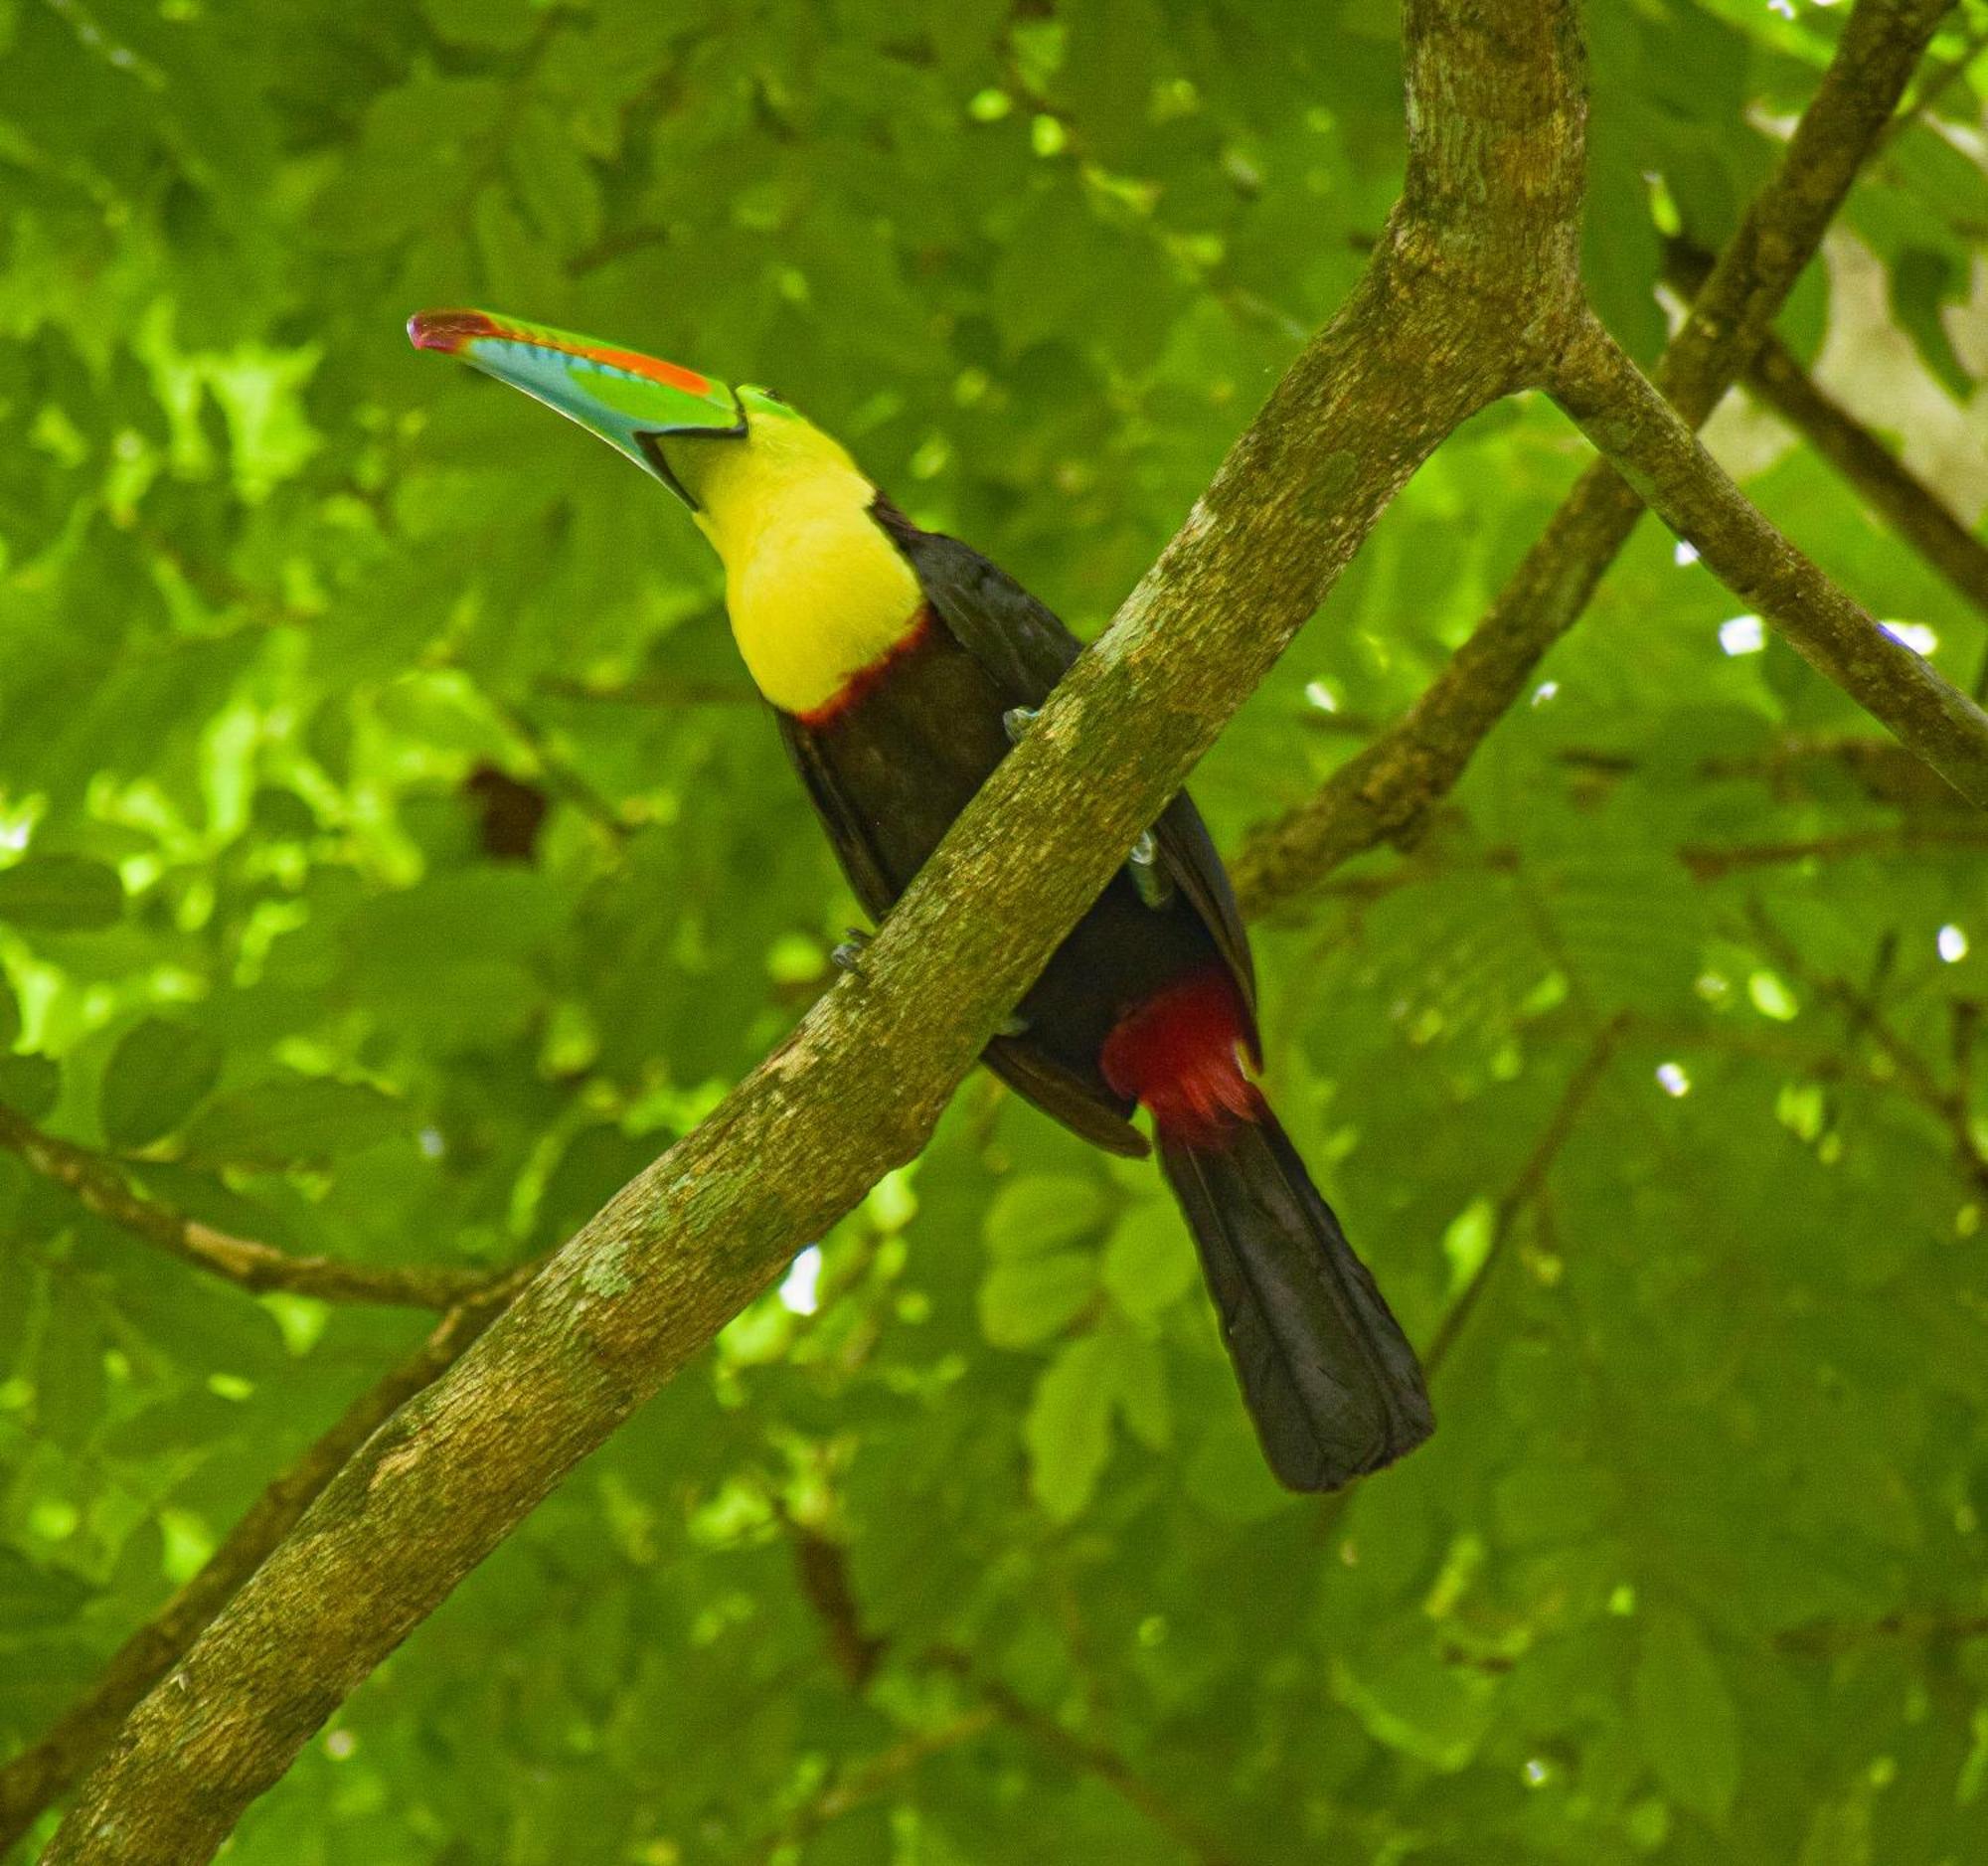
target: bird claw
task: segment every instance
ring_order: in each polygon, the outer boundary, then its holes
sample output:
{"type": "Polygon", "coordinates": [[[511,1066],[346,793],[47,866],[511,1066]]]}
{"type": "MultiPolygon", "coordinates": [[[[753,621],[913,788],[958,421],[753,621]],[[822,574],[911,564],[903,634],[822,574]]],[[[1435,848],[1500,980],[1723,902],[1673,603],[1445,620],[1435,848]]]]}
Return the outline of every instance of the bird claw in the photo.
{"type": "Polygon", "coordinates": [[[996,1036],[1007,1039],[1016,1039],[1025,1035],[1029,1028],[1028,1020],[1017,1014],[1011,1014],[997,1027],[996,1036]]]}
{"type": "Polygon", "coordinates": [[[859,929],[846,929],[847,937],[833,948],[830,954],[830,963],[839,970],[860,977],[862,956],[873,935],[859,929]]]}
{"type": "Polygon", "coordinates": [[[1038,709],[1018,706],[1005,711],[1002,716],[1003,727],[1011,744],[1018,744],[1028,728],[1038,716],[1038,709]]]}
{"type": "Polygon", "coordinates": [[[1172,898],[1173,886],[1171,878],[1160,865],[1159,850],[1154,833],[1149,829],[1141,834],[1133,845],[1128,858],[1132,879],[1142,902],[1150,909],[1157,910],[1165,907],[1172,898]]]}

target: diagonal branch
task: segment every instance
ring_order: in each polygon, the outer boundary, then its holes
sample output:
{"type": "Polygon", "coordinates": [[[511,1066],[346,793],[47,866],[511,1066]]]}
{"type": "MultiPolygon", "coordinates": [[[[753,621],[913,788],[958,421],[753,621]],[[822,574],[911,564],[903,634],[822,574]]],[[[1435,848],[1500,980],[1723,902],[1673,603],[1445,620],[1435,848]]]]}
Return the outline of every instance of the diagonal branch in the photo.
{"type": "Polygon", "coordinates": [[[1608,460],[1677,534],[1695,545],[1708,568],[1778,629],[1808,661],[1883,723],[1974,803],[1988,808],[1988,714],[1894,637],[1787,541],[1727,476],[1682,417],[1590,314],[1560,360],[1553,386],[1556,398],[1608,460]]]}
{"type": "Polygon", "coordinates": [[[414,1354],[377,1382],[265,1489],[199,1570],[155,1615],[126,1638],[84,1695],[71,1705],[38,1743],[0,1768],[0,1858],[4,1856],[42,1811],[63,1795],[99,1757],[136,1704],[166,1675],[191,1643],[290,1530],[359,1446],[398,1409],[456,1362],[537,1266],[512,1274],[445,1314],[414,1354]]]}
{"type": "Polygon", "coordinates": [[[939,1647],[926,1655],[927,1662],[959,1677],[989,1705],[1002,1722],[1077,1773],[1094,1778],[1128,1803],[1202,1866],[1237,1866],[1236,1855],[1195,1817],[1181,1807],[1110,1746],[1075,1732],[1028,1702],[1000,1680],[985,1676],[974,1666],[969,1654],[939,1647]]]}
{"type": "Polygon", "coordinates": [[[1747,387],[1807,439],[1851,485],[1964,599],[1988,616],[1988,547],[1960,522],[1942,498],[1813,380],[1778,338],[1768,337],[1746,377],[1747,387]]]}
{"type": "MultiPolygon", "coordinates": [[[[1234,870],[1243,905],[1264,912],[1299,897],[1343,862],[1385,843],[1408,847],[1420,834],[1435,803],[1455,785],[1477,748],[1520,696],[1542,657],[1579,618],[1642,512],[1641,502],[1610,468],[1598,463],[1583,475],[1502,590],[1483,621],[1399,724],[1333,773],[1309,800],[1251,834],[1234,870]]],[[[1832,61],[1772,176],[1755,197],[1661,360],[1657,384],[1692,426],[1703,423],[1752,355],[1887,126],[1950,0],[1859,0],[1832,61]]]]}
{"type": "MultiPolygon", "coordinates": [[[[763,1851],[770,1856],[782,1841],[805,1836],[881,1789],[886,1781],[936,1751],[969,1741],[997,1722],[1024,1736],[1067,1767],[1100,1781],[1205,1866],[1235,1866],[1233,1854],[1204,1824],[1110,1745],[1072,1730],[1026,1701],[1000,1680],[986,1675],[971,1654],[953,1645],[935,1645],[910,1659],[912,1668],[955,1677],[982,1701],[980,1707],[931,1732],[912,1734],[870,1764],[840,1773],[823,1794],[802,1808],[763,1851]],[[882,1767],[902,1760],[904,1767],[882,1767]]],[[[830,1657],[852,1691],[864,1691],[890,1646],[887,1638],[867,1633],[844,1543],[795,1521],[776,1500],[774,1506],[794,1541],[798,1583],[804,1599],[821,1622],[830,1657]]]]}
{"type": "MultiPolygon", "coordinates": [[[[1747,390],[1804,437],[1872,507],[1969,603],[1988,617],[1988,548],[1954,514],[1942,497],[1817,383],[1777,335],[1768,332],[1743,375],[1747,390]]],[[[1687,292],[1702,282],[1712,265],[1711,256],[1685,240],[1674,240],[1667,245],[1665,271],[1672,283],[1687,292]]]]}
{"type": "Polygon", "coordinates": [[[1410,96],[1409,179],[1384,241],[1344,308],[1304,350],[1150,573],[956,823],[848,976],[709,1118],[597,1214],[456,1366],[377,1432],[131,1721],[57,1835],[47,1859],[137,1866],[205,1860],[329,1713],[561,1479],[890,1168],[916,1153],[950,1091],[1133,843],[1308,615],[1406,478],[1464,418],[1516,385],[1541,379],[1572,318],[1584,112],[1578,42],[1566,0],[1408,0],[1405,17],[1410,96]]]}
{"type": "Polygon", "coordinates": [[[0,1105],[0,1146],[15,1153],[37,1173],[69,1189],[86,1209],[169,1255],[254,1291],[278,1290],[328,1301],[441,1309],[472,1299],[496,1280],[485,1272],[444,1268],[392,1268],[355,1265],[320,1256],[297,1256],[257,1241],[239,1238],[185,1215],[134,1190],[112,1160],[46,1133],[13,1110],[0,1105]]]}

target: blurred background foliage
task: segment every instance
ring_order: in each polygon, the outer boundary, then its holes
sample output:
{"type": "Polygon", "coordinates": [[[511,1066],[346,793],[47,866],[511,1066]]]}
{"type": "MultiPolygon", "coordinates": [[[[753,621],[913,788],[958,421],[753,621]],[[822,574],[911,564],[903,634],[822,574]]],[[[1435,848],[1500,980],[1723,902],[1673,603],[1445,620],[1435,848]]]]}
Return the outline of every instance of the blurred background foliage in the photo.
{"type": "MultiPolygon", "coordinates": [[[[240,1834],[242,1862],[1209,1861],[1956,1862],[1988,1858],[1987,1121],[1972,1070],[1988,943],[1979,832],[1650,524],[1522,709],[1495,733],[1422,849],[1369,857],[1259,937],[1274,1093],[1413,1334],[1442,1341],[1434,1443],[1345,1501],[1285,1498],[1262,1475],[1177,1219],[1148,1168],[1108,1163],[976,1078],[933,1141],[549,1503],[348,1706],[240,1834]]],[[[1387,0],[288,1],[0,0],[0,1103],[123,1167],[154,1201],[279,1248],[370,1266],[499,1267],[554,1246],[749,1068],[819,988],[852,907],[732,652],[706,548],[652,483],[522,400],[406,348],[408,312],[467,301],[580,329],[781,391],[840,436],[918,519],[967,536],[1089,633],[1148,564],[1303,336],[1329,315],[1384,222],[1402,164],[1398,19],[1387,0]]],[[[162,1256],[0,1153],[0,1757],[31,1741],[342,1406],[418,1339],[418,1315],[243,1290],[162,1256]]],[[[1292,802],[1429,680],[1574,479],[1584,447],[1533,400],[1472,423],[1413,484],[1196,780],[1223,842],[1292,802]]],[[[1981,8],[1965,8],[1934,50],[1956,70],[1866,178],[1780,332],[1973,522],[1988,495],[1981,8]]],[[[1719,246],[1811,89],[1847,9],[1804,0],[1592,4],[1591,281],[1609,322],[1646,360],[1663,341],[1662,238],[1719,246]]],[[[1973,681],[1983,625],[1808,449],[1742,401],[1712,431],[1764,508],[1957,680],[1973,681]]]]}

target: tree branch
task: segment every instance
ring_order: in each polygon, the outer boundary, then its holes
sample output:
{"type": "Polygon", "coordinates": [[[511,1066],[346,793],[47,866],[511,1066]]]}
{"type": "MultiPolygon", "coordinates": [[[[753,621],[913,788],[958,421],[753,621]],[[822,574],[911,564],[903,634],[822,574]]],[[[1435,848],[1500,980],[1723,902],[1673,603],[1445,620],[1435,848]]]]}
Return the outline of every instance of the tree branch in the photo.
{"type": "Polygon", "coordinates": [[[960,818],[866,950],[861,972],[841,979],[772,1058],[580,1233],[459,1363],[377,1432],[131,1721],[52,1843],[50,1861],[202,1861],[334,1707],[556,1483],[883,1174],[917,1151],[954,1084],[1225,722],[1310,613],[1401,484],[1456,424],[1516,383],[1539,379],[1576,298],[1573,213],[1580,185],[1582,104],[1572,13],[1556,0],[1408,0],[1409,181],[1384,241],[1342,312],[1306,347],[1156,565],[960,818]]]}
{"type": "Polygon", "coordinates": [[[497,1280],[484,1272],[443,1268],[391,1268],[354,1265],[319,1256],[299,1257],[259,1242],[238,1238],[178,1212],[133,1190],[116,1164],[103,1156],[47,1134],[13,1110],[0,1105],[0,1146],[15,1153],[36,1172],[70,1190],[86,1209],[181,1261],[255,1291],[278,1290],[328,1301],[445,1309],[473,1298],[497,1280]]]}
{"type": "MultiPolygon", "coordinates": [[[[1605,465],[1597,463],[1580,480],[1504,587],[1485,618],[1397,726],[1333,773],[1312,798],[1251,835],[1233,871],[1240,897],[1250,910],[1265,911],[1300,896],[1347,859],[1385,843],[1411,845],[1435,803],[1453,787],[1483,740],[1519,697],[1544,654],[1578,619],[1643,510],[1635,494],[1605,465]]],[[[1754,199],[1660,362],[1657,384],[1691,425],[1701,425],[1750,357],[1821,240],[1860,168],[1877,145],[1950,0],[1859,0],[1835,55],[1776,169],[1754,199]]]]}
{"type": "MultiPolygon", "coordinates": [[[[1769,331],[1743,376],[1748,391],[1801,434],[1884,519],[1971,605],[1988,617],[1988,548],[1953,513],[1942,498],[1813,380],[1785,344],[1769,331]]],[[[1681,239],[1667,244],[1666,273],[1679,288],[1689,291],[1709,273],[1712,257],[1681,239]]]]}
{"type": "Polygon", "coordinates": [[[136,1704],[153,1688],[293,1526],[360,1445],[400,1407],[451,1367],[537,1268],[512,1274],[446,1314],[414,1354],[368,1389],[292,1465],[275,1477],[199,1570],[154,1616],[126,1638],[84,1695],[69,1707],[38,1743],[0,1768],[0,1858],[4,1856],[46,1807],[62,1796],[96,1761],[136,1704]]]}
{"type": "Polygon", "coordinates": [[[1965,600],[1988,617],[1988,547],[1963,525],[1935,492],[1840,405],[1818,387],[1778,338],[1769,336],[1746,375],[1747,388],[1807,439],[1851,485],[1965,600]]]}
{"type": "Polygon", "coordinates": [[[1000,1715],[992,1704],[983,1703],[933,1728],[912,1732],[865,1761],[838,1769],[834,1779],[809,1800],[797,1808],[755,1850],[760,1862],[771,1862],[786,1848],[800,1846],[827,1826],[887,1792],[894,1783],[932,1757],[973,1742],[997,1724],[1000,1715]]]}
{"type": "Polygon", "coordinates": [[[1817,1620],[1787,1628],[1775,1635],[1774,1643],[1783,1650],[1819,1656],[1832,1656],[1890,1639],[1957,1642],[1988,1638],[1988,1613],[1933,1612],[1901,1611],[1870,1622],[1817,1620]]]}
{"type": "Polygon", "coordinates": [[[1975,804],[1988,808],[1988,714],[1894,637],[1786,540],[1731,480],[1697,438],[1690,425],[1590,313],[1560,359],[1552,389],[1557,399],[1591,441],[1677,534],[1694,545],[1708,568],[1776,627],[1807,660],[1883,723],[1975,804]]]}
{"type": "MultiPolygon", "coordinates": [[[[1100,1781],[1207,1866],[1233,1866],[1233,1857],[1221,1841],[1110,1746],[1077,1733],[1025,1701],[1004,1683],[985,1677],[970,1654],[954,1646],[934,1646],[911,1660],[916,1668],[955,1676],[982,1700],[982,1714],[968,1713],[934,1732],[911,1736],[871,1764],[838,1775],[836,1783],[792,1818],[764,1851],[769,1853],[798,1826],[808,1834],[879,1790],[902,1767],[879,1768],[889,1759],[903,1759],[906,1768],[938,1750],[972,1739],[997,1721],[1022,1734],[1068,1766],[1100,1781]],[[847,1792],[852,1782],[862,1784],[862,1793],[847,1792]]],[[[863,1691],[889,1648],[889,1640],[867,1632],[843,1543],[795,1521],[775,1499],[774,1505],[794,1543],[798,1586],[821,1624],[830,1657],[852,1691],[863,1691]]]]}
{"type": "Polygon", "coordinates": [[[1869,855],[1888,856],[1940,847],[1988,850],[1988,825],[1963,820],[1958,822],[1909,822],[1809,838],[1749,844],[1683,846],[1677,854],[1698,882],[1710,882],[1740,871],[1817,859],[1827,860],[1869,855]]]}

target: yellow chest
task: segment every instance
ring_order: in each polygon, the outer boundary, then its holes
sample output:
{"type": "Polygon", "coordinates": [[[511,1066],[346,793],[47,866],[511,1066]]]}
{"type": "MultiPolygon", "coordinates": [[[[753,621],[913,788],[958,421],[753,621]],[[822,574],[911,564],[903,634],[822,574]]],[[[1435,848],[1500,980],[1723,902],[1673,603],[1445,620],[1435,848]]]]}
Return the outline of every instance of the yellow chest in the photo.
{"type": "Polygon", "coordinates": [[[851,677],[878,659],[906,635],[923,600],[914,575],[868,512],[874,489],[854,471],[825,474],[778,487],[777,496],[749,501],[715,498],[700,519],[726,566],[728,611],[736,640],[755,684],[771,703],[789,713],[810,713],[833,699],[851,677]]]}

